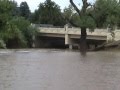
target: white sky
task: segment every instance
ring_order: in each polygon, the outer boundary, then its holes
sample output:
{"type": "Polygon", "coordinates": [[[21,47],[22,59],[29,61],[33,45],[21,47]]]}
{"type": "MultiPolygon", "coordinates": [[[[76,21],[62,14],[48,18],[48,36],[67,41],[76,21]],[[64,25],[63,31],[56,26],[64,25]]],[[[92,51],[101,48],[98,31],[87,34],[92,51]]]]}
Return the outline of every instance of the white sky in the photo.
{"type": "MultiPolygon", "coordinates": [[[[40,3],[46,1],[44,0],[15,0],[18,4],[19,6],[21,2],[26,1],[29,6],[29,7],[32,12],[36,9],[38,8],[38,6],[40,3]]],[[[70,5],[69,0],[51,0],[55,2],[60,6],[61,6],[61,9],[65,8],[64,7],[69,5],[69,3],[70,5]]],[[[77,5],[81,3],[82,2],[79,2],[83,0],[73,0],[76,4],[77,5]]],[[[88,2],[94,2],[96,0],[88,0],[88,2]]]]}

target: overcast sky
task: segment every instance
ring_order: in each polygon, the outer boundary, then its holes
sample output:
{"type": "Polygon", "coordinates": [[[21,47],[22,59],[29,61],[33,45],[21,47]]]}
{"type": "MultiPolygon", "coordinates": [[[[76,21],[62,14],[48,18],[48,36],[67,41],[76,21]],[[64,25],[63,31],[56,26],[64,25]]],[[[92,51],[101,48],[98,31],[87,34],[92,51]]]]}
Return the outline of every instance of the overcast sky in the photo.
{"type": "MultiPolygon", "coordinates": [[[[14,0],[17,1],[17,2],[19,6],[21,2],[26,1],[28,3],[29,7],[32,12],[36,9],[37,9],[39,4],[41,3],[39,2],[44,2],[46,0],[14,0]]],[[[69,5],[69,3],[70,5],[69,0],[51,0],[55,2],[60,6],[61,6],[61,9],[65,8],[64,7],[69,5]]],[[[79,2],[83,0],[73,0],[77,5],[81,3],[82,2],[79,2]]],[[[96,0],[87,0],[90,2],[94,2],[96,0]]]]}

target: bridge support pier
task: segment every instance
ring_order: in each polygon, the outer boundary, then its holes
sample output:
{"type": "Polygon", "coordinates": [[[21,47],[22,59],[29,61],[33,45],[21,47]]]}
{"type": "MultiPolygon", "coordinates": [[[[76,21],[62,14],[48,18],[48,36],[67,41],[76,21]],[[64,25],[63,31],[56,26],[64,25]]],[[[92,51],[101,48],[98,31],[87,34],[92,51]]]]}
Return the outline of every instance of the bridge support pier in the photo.
{"type": "Polygon", "coordinates": [[[70,51],[71,50],[73,49],[73,45],[70,44],[69,47],[70,51]]]}
{"type": "Polygon", "coordinates": [[[34,34],[32,37],[32,48],[35,48],[35,40],[36,38],[34,34]]]}

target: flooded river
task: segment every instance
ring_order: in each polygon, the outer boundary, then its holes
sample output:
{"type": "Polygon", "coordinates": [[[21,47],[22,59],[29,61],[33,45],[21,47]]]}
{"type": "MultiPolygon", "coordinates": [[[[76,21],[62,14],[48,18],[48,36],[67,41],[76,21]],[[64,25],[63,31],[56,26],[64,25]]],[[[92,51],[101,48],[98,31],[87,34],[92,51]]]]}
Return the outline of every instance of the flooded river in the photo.
{"type": "Polygon", "coordinates": [[[87,57],[82,57],[79,52],[70,51],[58,50],[44,50],[46,49],[38,50],[31,50],[27,49],[29,50],[0,50],[0,90],[120,90],[120,52],[113,52],[115,53],[105,51],[101,52],[88,52],[86,56],[87,57]]]}

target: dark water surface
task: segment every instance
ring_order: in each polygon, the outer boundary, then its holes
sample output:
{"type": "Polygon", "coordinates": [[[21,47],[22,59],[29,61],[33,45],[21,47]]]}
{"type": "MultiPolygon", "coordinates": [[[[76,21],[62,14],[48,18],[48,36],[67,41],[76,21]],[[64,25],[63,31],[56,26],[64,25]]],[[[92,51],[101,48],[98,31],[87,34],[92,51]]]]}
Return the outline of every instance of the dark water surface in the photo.
{"type": "Polygon", "coordinates": [[[104,51],[106,52],[88,52],[86,56],[87,57],[82,57],[79,52],[68,51],[58,50],[31,50],[27,49],[29,50],[0,50],[0,90],[120,90],[120,52],[113,52],[115,53],[104,51]]]}

